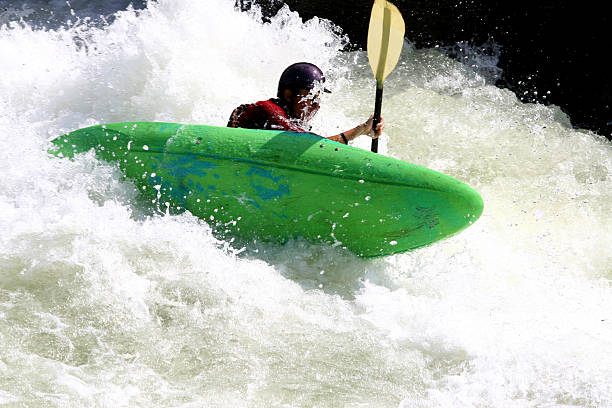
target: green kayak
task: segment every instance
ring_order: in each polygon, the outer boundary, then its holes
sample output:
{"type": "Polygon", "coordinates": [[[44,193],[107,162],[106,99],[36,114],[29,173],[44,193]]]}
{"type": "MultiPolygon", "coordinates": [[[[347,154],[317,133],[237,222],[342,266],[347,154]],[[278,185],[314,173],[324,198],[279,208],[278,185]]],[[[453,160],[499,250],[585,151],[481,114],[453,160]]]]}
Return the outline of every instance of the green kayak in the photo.
{"type": "Polygon", "coordinates": [[[347,249],[360,256],[373,257],[403,252],[427,245],[461,231],[475,221],[482,214],[483,202],[479,194],[467,185],[444,174],[413,164],[328,140],[313,134],[153,122],[129,122],[93,126],[71,132],[54,140],[53,154],[64,158],[93,149],[99,159],[117,163],[126,176],[138,186],[145,198],[157,203],[162,210],[173,213],[187,210],[208,222],[219,237],[281,242],[300,237],[312,242],[325,243],[347,249]]]}

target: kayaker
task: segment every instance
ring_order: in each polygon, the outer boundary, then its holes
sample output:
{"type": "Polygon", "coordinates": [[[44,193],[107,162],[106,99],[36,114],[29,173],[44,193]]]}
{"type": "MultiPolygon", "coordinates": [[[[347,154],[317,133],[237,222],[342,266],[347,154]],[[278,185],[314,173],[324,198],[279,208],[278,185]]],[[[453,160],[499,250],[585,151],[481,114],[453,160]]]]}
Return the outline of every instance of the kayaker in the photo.
{"type": "MultiPolygon", "coordinates": [[[[278,87],[277,98],[261,101],[251,104],[243,104],[236,108],[232,113],[227,126],[253,129],[282,130],[294,132],[306,132],[310,130],[308,123],[317,112],[320,106],[320,92],[331,92],[322,86],[325,81],[323,73],[315,64],[300,62],[291,65],[285,69],[280,78],[278,87]]],[[[384,122],[382,118],[374,133],[372,127],[374,118],[370,117],[367,121],[353,128],[326,138],[345,144],[361,135],[367,135],[373,138],[378,138],[384,128],[384,122]]]]}

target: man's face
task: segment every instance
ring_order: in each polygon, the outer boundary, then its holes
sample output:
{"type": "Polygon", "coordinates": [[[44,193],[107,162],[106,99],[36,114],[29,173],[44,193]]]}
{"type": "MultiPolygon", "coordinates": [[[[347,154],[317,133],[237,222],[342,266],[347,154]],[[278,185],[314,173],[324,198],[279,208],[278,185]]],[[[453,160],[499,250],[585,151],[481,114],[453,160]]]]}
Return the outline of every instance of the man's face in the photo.
{"type": "Polygon", "coordinates": [[[295,96],[293,99],[293,107],[294,115],[298,118],[304,121],[309,121],[316,114],[319,109],[320,97],[320,91],[311,90],[307,89],[301,89],[295,96]]]}

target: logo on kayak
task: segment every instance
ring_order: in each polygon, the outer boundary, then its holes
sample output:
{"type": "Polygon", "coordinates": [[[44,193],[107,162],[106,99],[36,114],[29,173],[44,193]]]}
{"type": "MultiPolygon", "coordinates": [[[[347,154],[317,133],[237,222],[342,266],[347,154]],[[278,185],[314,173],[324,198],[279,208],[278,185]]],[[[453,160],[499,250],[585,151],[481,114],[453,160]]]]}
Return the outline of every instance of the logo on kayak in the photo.
{"type": "Polygon", "coordinates": [[[435,212],[435,207],[416,207],[417,212],[414,216],[423,222],[422,226],[431,229],[435,228],[439,223],[439,216],[435,212]]]}

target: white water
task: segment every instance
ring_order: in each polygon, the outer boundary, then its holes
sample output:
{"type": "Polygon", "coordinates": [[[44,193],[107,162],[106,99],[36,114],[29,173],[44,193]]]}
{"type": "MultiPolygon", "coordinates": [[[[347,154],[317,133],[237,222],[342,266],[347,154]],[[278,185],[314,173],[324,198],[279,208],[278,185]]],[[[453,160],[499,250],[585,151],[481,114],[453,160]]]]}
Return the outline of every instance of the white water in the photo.
{"type": "Polygon", "coordinates": [[[54,407],[557,407],[612,407],[612,151],[610,143],[586,131],[575,131],[557,108],[520,103],[512,93],[486,84],[484,78],[433,50],[416,50],[407,44],[398,67],[386,82],[383,114],[388,125],[383,145],[387,154],[439,170],[469,183],[484,195],[485,211],[479,222],[457,236],[413,253],[366,261],[330,248],[296,242],[283,246],[259,244],[259,253],[238,253],[212,237],[206,224],[188,215],[150,217],[134,203],[137,191],[114,167],[85,154],[72,162],[47,156],[48,140],[63,132],[97,123],[130,120],[156,120],[223,125],[236,104],[272,97],[282,68],[299,60],[313,61],[327,71],[334,93],[326,96],[313,130],[329,135],[365,120],[372,108],[374,86],[365,52],[339,53],[342,43],[326,21],[303,21],[285,9],[269,24],[260,24],[257,16],[233,11],[233,0],[161,0],[142,12],[122,11],[110,26],[98,29],[83,23],[49,32],[25,24],[4,26],[0,31],[0,381],[0,405],[54,407]]]}

